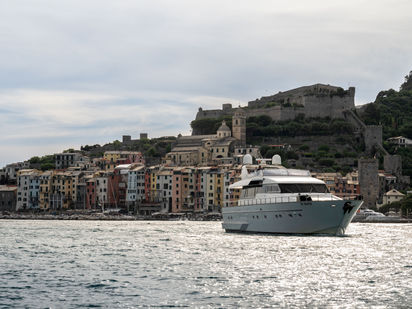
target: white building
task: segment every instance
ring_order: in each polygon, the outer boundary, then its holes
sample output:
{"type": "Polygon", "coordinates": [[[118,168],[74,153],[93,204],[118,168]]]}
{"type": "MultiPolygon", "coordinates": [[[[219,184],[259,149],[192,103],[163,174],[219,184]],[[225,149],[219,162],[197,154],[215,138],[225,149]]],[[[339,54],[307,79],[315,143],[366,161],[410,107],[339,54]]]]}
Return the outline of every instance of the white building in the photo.
{"type": "Polygon", "coordinates": [[[107,174],[103,173],[102,173],[96,177],[96,197],[98,205],[102,207],[103,209],[107,207],[106,206],[108,202],[108,195],[107,197],[108,191],[108,178],[107,174]]]}
{"type": "Polygon", "coordinates": [[[65,169],[69,167],[81,167],[79,168],[86,166],[90,161],[89,157],[84,156],[80,153],[59,153],[54,155],[55,157],[55,168],[58,169],[65,169]]]}
{"type": "Polygon", "coordinates": [[[128,170],[127,186],[126,199],[126,204],[131,205],[142,202],[145,198],[145,167],[142,165],[130,165],[130,167],[128,170]]]}
{"type": "Polygon", "coordinates": [[[29,162],[27,161],[23,162],[19,162],[6,165],[5,169],[4,167],[5,174],[7,179],[13,181],[17,181],[17,172],[20,170],[29,168],[29,162]]]}
{"type": "Polygon", "coordinates": [[[162,170],[158,172],[156,177],[157,177],[156,187],[158,194],[158,199],[161,203],[161,207],[160,212],[167,213],[167,212],[171,212],[172,206],[172,187],[173,171],[169,169],[165,169],[167,170],[162,170]]]}
{"type": "Polygon", "coordinates": [[[383,204],[390,204],[394,202],[397,202],[403,199],[405,195],[395,189],[392,189],[384,194],[383,197],[383,204]]]}
{"type": "Polygon", "coordinates": [[[399,147],[403,147],[412,146],[412,140],[404,137],[403,136],[400,136],[396,137],[392,137],[386,140],[389,142],[398,146],[399,147]]]}
{"type": "Polygon", "coordinates": [[[25,209],[35,209],[39,208],[40,179],[41,173],[40,171],[30,169],[28,170],[21,170],[17,172],[17,197],[16,210],[25,209]]]}

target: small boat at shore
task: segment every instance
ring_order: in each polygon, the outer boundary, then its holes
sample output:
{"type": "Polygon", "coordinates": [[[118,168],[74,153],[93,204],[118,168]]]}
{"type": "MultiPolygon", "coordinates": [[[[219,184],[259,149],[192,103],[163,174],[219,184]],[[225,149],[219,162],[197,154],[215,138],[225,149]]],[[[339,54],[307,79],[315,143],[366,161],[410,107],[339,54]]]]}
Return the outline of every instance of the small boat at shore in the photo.
{"type": "Polygon", "coordinates": [[[332,194],[328,190],[324,182],[311,176],[309,171],[283,168],[280,158],[277,154],[272,159],[272,164],[264,164],[257,166],[252,166],[252,159],[251,155],[245,155],[243,164],[241,180],[231,185],[230,190],[240,190],[240,198],[231,206],[222,208],[223,223],[222,227],[228,232],[276,233],[297,234],[321,234],[342,235],[364,201],[355,198],[349,199],[343,199],[332,194]],[[248,168],[255,169],[249,173],[248,168]]]}

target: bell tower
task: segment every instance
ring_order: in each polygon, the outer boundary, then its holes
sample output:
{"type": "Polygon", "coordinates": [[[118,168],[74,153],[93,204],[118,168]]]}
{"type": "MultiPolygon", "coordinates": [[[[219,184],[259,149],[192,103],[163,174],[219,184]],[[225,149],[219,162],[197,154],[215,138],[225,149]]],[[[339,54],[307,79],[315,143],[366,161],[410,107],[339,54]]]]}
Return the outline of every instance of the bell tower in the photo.
{"type": "Polygon", "coordinates": [[[232,118],[232,136],[238,140],[239,140],[240,144],[240,146],[246,146],[246,117],[245,112],[241,109],[237,109],[237,110],[232,118]]]}

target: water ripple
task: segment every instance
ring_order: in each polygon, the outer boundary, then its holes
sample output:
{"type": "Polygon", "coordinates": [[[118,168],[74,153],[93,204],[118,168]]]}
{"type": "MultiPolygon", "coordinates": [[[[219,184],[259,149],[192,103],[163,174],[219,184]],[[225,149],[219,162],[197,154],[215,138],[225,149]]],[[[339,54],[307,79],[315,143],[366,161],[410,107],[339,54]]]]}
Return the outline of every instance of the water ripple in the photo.
{"type": "Polygon", "coordinates": [[[219,222],[138,222],[42,221],[0,221],[0,231],[2,238],[0,249],[0,307],[128,308],[139,307],[210,307],[214,308],[295,307],[350,307],[365,308],[376,307],[407,308],[412,302],[410,290],[412,283],[411,247],[412,225],[382,224],[351,224],[346,237],[281,235],[251,235],[224,233],[219,222]]]}

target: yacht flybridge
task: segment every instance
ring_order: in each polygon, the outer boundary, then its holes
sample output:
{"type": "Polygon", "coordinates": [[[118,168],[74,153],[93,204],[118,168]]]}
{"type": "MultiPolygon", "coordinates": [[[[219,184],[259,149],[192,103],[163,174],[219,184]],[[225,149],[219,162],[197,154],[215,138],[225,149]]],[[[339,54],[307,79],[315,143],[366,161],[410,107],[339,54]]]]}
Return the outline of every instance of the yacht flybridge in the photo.
{"type": "Polygon", "coordinates": [[[222,226],[226,231],[243,232],[284,233],[310,234],[317,233],[324,234],[343,235],[347,227],[363,202],[355,198],[349,199],[343,199],[330,193],[325,183],[321,180],[311,177],[310,172],[305,170],[287,169],[281,166],[280,156],[276,155],[272,158],[271,165],[265,163],[255,168],[253,172],[248,172],[248,167],[252,167],[252,158],[249,154],[244,157],[241,180],[231,185],[230,189],[235,193],[240,194],[238,199],[229,207],[222,208],[223,221],[222,226]]]}

